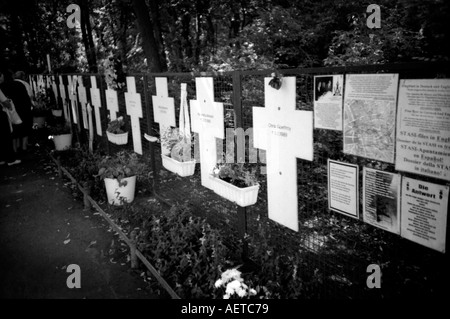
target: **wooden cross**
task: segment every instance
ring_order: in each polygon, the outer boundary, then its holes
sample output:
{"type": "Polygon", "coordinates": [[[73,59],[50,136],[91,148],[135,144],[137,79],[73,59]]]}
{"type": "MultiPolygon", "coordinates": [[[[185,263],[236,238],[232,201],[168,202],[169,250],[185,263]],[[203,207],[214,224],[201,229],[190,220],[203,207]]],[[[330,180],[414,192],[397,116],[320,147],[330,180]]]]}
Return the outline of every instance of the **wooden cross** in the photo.
{"type": "MultiPolygon", "coordinates": [[[[167,78],[163,77],[155,77],[156,91],[156,96],[152,96],[154,119],[155,123],[159,123],[160,129],[161,138],[168,128],[177,126],[176,124],[174,98],[168,96],[168,89],[167,78]]],[[[161,154],[166,155],[170,154],[170,150],[161,143],[161,154]]]]}
{"type": "Polygon", "coordinates": [[[58,103],[58,90],[55,80],[54,76],[51,76],[51,84],[53,91],[56,103],[58,103]]]}
{"type": "Polygon", "coordinates": [[[68,86],[69,98],[71,102],[71,106],[74,124],[78,124],[78,111],[76,106],[77,100],[76,90],[77,76],[75,75],[74,74],[73,79],[71,75],[67,76],[68,80],[68,86]]]}
{"type": "Polygon", "coordinates": [[[127,113],[131,119],[131,125],[133,137],[133,144],[135,152],[142,155],[142,146],[140,124],[140,120],[143,116],[141,100],[141,95],[136,92],[136,86],[134,77],[126,77],[127,85],[127,92],[125,92],[125,100],[127,113]]]}
{"type": "Polygon", "coordinates": [[[62,76],[60,74],[59,79],[59,94],[60,94],[63,105],[63,110],[65,121],[69,123],[70,121],[70,116],[67,103],[66,96],[65,85],[64,85],[62,76]]]}
{"type": "Polygon", "coordinates": [[[81,105],[82,115],[83,121],[83,125],[85,129],[89,129],[87,113],[87,100],[86,89],[83,84],[83,80],[81,76],[79,77],[78,78],[78,93],[79,101],[81,105]]]}
{"type": "Polygon", "coordinates": [[[277,90],[268,85],[271,78],[265,78],[265,108],[253,107],[254,143],[254,147],[266,150],[267,176],[268,209],[269,218],[293,230],[298,231],[298,212],[297,171],[296,158],[312,161],[313,157],[313,112],[296,110],[296,77],[283,77],[281,89],[277,90]]]}
{"type": "Polygon", "coordinates": [[[217,163],[217,153],[216,138],[224,139],[224,114],[223,103],[214,102],[214,86],[212,77],[201,77],[196,79],[196,92],[197,100],[191,100],[191,116],[192,130],[199,134],[200,159],[201,171],[201,177],[202,185],[210,189],[214,189],[214,180],[210,178],[214,168],[217,163]]]}
{"type": "Polygon", "coordinates": [[[105,91],[107,108],[109,110],[110,114],[110,121],[114,121],[117,117],[117,113],[119,110],[118,99],[117,92],[114,90],[109,88],[105,91]]]}
{"type": "Polygon", "coordinates": [[[100,91],[97,87],[96,77],[94,76],[90,76],[91,82],[90,94],[91,98],[91,103],[94,107],[96,125],[96,129],[97,135],[102,136],[102,132],[101,121],[100,112],[101,104],[100,91]]]}

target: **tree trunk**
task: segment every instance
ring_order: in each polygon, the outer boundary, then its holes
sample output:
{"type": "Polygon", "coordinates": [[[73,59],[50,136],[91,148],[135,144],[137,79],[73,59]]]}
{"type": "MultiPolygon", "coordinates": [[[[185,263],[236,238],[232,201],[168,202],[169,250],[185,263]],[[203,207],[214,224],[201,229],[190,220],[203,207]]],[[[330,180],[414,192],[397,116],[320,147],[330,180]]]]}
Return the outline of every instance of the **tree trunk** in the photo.
{"type": "Polygon", "coordinates": [[[89,6],[87,0],[80,0],[79,3],[80,7],[81,19],[80,23],[81,25],[82,37],[88,63],[90,72],[96,73],[98,70],[97,66],[95,48],[92,35],[92,29],[90,24],[89,13],[89,6]]]}
{"type": "Polygon", "coordinates": [[[155,39],[153,27],[152,23],[150,19],[149,12],[148,8],[144,0],[132,0],[133,8],[137,19],[138,29],[141,34],[144,52],[147,59],[147,62],[152,72],[161,72],[165,71],[159,54],[160,50],[158,43],[155,39]]]}
{"type": "Polygon", "coordinates": [[[159,18],[159,10],[158,6],[159,4],[159,0],[153,0],[149,1],[151,17],[152,23],[153,21],[154,35],[155,39],[158,43],[159,49],[159,54],[162,68],[167,71],[167,59],[166,54],[164,48],[164,43],[162,34],[161,29],[161,24],[159,18]]]}

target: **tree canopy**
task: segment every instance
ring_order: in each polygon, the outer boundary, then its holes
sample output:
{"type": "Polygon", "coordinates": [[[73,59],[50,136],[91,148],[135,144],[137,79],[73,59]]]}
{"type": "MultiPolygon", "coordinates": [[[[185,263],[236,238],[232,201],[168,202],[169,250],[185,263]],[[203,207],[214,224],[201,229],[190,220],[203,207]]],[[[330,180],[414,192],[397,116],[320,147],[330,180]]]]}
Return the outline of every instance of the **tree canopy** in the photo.
{"type": "Polygon", "coordinates": [[[443,0],[381,0],[377,2],[381,9],[381,28],[370,29],[366,24],[369,14],[365,11],[372,1],[342,0],[172,0],[129,0],[15,1],[0,0],[0,49],[2,53],[1,63],[8,63],[11,68],[34,72],[45,72],[47,68],[46,55],[50,55],[53,72],[102,72],[105,59],[112,55],[119,61],[126,72],[160,71],[191,71],[282,68],[414,61],[419,60],[449,60],[450,40],[446,20],[450,15],[450,2],[443,0]],[[66,12],[67,7],[73,3],[80,7],[80,20],[73,29],[68,26],[67,21],[72,12],[66,12]]]}

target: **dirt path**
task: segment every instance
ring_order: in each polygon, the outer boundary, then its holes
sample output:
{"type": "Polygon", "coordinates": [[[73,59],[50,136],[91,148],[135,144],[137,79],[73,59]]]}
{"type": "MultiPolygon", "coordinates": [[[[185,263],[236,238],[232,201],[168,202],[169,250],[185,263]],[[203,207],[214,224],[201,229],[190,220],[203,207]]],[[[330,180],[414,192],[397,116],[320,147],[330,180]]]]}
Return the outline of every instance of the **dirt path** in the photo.
{"type": "Polygon", "coordinates": [[[131,271],[126,258],[127,251],[116,235],[111,231],[102,218],[91,211],[83,210],[83,202],[74,198],[66,180],[58,177],[56,167],[45,153],[36,148],[25,156],[22,164],[9,167],[5,164],[0,167],[0,298],[116,298],[120,299],[131,298],[156,298],[145,290],[146,284],[136,272],[131,271]],[[78,264],[81,270],[81,288],[68,289],[66,282],[67,278],[72,275],[65,270],[69,264],[78,264]]]}

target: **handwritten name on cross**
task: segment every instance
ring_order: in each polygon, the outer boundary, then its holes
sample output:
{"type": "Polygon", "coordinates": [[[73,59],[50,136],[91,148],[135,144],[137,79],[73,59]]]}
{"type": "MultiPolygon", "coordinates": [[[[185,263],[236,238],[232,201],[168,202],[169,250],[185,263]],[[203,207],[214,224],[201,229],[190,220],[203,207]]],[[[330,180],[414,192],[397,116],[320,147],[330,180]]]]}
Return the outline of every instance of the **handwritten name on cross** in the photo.
{"type": "Polygon", "coordinates": [[[119,111],[118,98],[117,92],[114,90],[109,88],[105,91],[106,101],[106,106],[110,113],[110,119],[111,121],[117,119],[117,112],[119,111]]]}
{"type": "Polygon", "coordinates": [[[97,87],[96,77],[94,76],[90,76],[91,82],[90,94],[91,98],[91,103],[94,107],[95,118],[96,124],[96,129],[97,135],[102,136],[102,131],[100,113],[101,104],[100,91],[97,87]]]}
{"type": "Polygon", "coordinates": [[[267,177],[268,207],[269,218],[293,230],[298,231],[298,214],[297,171],[296,158],[312,161],[313,157],[313,112],[296,110],[296,77],[284,77],[281,88],[277,90],[268,85],[271,78],[265,78],[265,108],[253,107],[254,143],[255,148],[266,149],[267,177]]]}
{"type": "Polygon", "coordinates": [[[125,92],[125,98],[127,114],[131,117],[131,123],[133,138],[133,144],[135,152],[142,155],[142,146],[140,124],[140,120],[143,116],[141,101],[141,95],[136,92],[136,86],[134,77],[126,77],[127,84],[127,88],[128,92],[125,92]]]}
{"type": "MultiPolygon", "coordinates": [[[[155,77],[156,91],[156,96],[152,96],[154,119],[156,123],[159,123],[160,129],[160,136],[163,136],[164,132],[166,132],[168,128],[177,126],[176,124],[174,98],[168,96],[168,87],[167,78],[163,77],[155,77]]],[[[171,152],[166,146],[161,143],[161,154],[167,155],[171,152]]]]}
{"type": "Polygon", "coordinates": [[[192,130],[199,134],[200,159],[201,171],[201,180],[203,186],[212,189],[214,188],[214,180],[210,176],[217,162],[217,153],[216,138],[224,139],[224,114],[223,103],[214,102],[214,89],[212,77],[196,78],[196,92],[197,100],[191,100],[191,116],[192,130]]]}
{"type": "Polygon", "coordinates": [[[73,119],[74,124],[78,124],[78,119],[77,100],[76,86],[77,80],[77,76],[73,76],[73,79],[71,75],[67,76],[68,80],[68,88],[69,96],[71,107],[73,119]]]}
{"type": "Polygon", "coordinates": [[[70,122],[70,116],[69,112],[66,98],[65,85],[64,85],[62,76],[59,76],[59,91],[63,105],[63,109],[64,117],[66,122],[70,122]]]}
{"type": "Polygon", "coordinates": [[[85,129],[89,129],[87,113],[87,100],[86,89],[83,84],[83,80],[81,76],[78,79],[78,93],[79,101],[81,106],[83,122],[83,125],[85,129]]]}

